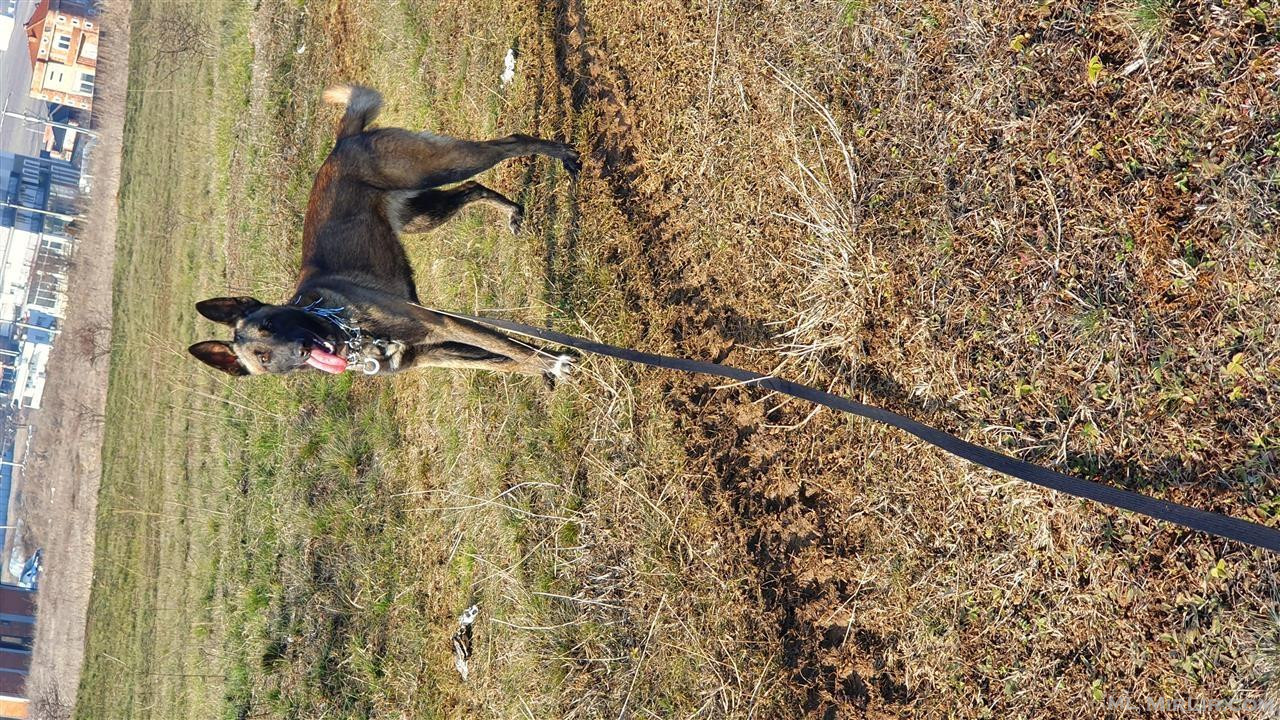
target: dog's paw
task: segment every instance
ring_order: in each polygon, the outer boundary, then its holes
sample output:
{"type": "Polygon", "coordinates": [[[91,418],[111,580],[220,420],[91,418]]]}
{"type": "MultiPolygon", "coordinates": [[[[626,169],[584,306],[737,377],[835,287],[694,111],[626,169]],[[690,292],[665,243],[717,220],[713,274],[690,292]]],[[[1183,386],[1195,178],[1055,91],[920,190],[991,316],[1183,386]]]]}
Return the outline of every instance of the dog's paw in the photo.
{"type": "Polygon", "coordinates": [[[580,155],[576,149],[566,145],[565,148],[565,153],[561,158],[564,169],[568,172],[571,177],[576,179],[580,172],[582,167],[580,155]]]}
{"type": "Polygon", "coordinates": [[[554,389],[559,381],[569,376],[574,369],[577,358],[571,355],[563,354],[556,357],[551,363],[547,370],[542,374],[547,385],[548,389],[554,389]]]}
{"type": "Polygon", "coordinates": [[[518,206],[510,212],[508,226],[512,235],[518,235],[522,229],[525,217],[524,214],[524,207],[518,206]]]}
{"type": "Polygon", "coordinates": [[[549,372],[557,379],[561,379],[568,376],[574,369],[576,361],[576,357],[566,354],[562,354],[557,356],[549,372]]]}

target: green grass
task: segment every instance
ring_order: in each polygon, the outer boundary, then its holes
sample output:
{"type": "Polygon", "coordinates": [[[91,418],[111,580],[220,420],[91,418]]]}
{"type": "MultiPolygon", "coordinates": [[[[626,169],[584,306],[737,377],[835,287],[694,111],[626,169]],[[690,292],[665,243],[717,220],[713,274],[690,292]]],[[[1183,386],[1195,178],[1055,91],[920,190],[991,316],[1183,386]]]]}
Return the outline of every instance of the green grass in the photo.
{"type": "Polygon", "coordinates": [[[1138,0],[1133,12],[1136,23],[1140,31],[1145,35],[1149,37],[1159,38],[1167,30],[1171,8],[1169,0],[1138,0]]]}

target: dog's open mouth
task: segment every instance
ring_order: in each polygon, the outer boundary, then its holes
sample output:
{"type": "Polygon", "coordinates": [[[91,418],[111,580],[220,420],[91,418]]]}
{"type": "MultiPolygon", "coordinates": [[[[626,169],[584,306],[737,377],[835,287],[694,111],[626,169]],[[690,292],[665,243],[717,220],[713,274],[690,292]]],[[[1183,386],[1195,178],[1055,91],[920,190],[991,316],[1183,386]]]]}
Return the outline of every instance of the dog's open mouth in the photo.
{"type": "Polygon", "coordinates": [[[305,363],[314,368],[330,374],[340,374],[346,370],[348,364],[346,359],[317,347],[311,349],[305,363]]]}

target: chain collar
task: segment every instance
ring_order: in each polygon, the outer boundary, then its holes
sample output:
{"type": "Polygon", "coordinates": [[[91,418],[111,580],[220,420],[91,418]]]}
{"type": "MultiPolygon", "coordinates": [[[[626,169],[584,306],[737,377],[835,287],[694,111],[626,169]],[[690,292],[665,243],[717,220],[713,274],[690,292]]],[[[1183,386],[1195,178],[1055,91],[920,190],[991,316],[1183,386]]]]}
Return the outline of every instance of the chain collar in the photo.
{"type": "Polygon", "coordinates": [[[376,375],[381,369],[381,358],[388,355],[393,342],[367,334],[357,325],[352,324],[348,318],[344,316],[345,307],[323,307],[319,298],[306,305],[300,305],[301,297],[299,294],[292,303],[306,312],[327,321],[345,335],[345,358],[348,370],[359,367],[365,375],[376,375]]]}

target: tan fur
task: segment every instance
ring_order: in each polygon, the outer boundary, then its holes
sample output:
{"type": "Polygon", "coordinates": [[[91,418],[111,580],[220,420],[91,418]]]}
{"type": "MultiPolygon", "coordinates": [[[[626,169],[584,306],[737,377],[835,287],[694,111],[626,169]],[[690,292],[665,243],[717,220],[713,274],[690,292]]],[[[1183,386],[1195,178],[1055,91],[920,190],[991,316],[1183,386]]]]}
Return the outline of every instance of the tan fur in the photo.
{"type": "Polygon", "coordinates": [[[323,101],[330,104],[345,105],[349,103],[352,92],[352,87],[348,85],[331,86],[325,90],[322,95],[323,101]]]}

